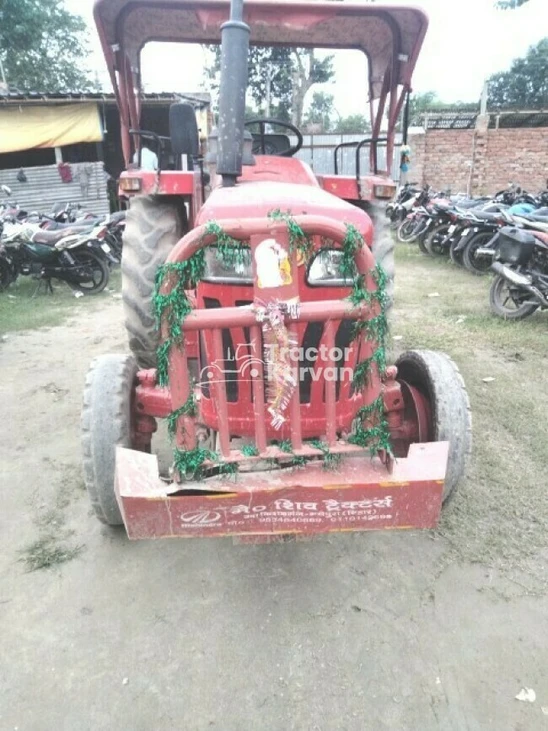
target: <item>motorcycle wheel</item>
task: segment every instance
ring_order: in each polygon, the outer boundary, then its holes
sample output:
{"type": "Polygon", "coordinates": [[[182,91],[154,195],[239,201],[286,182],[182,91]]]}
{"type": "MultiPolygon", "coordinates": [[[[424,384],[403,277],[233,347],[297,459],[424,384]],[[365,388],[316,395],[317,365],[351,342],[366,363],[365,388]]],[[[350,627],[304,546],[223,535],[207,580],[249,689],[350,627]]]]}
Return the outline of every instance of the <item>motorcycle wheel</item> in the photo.
{"type": "Polygon", "coordinates": [[[424,246],[428,254],[433,257],[442,256],[447,256],[449,253],[449,248],[444,242],[448,234],[450,224],[440,224],[428,233],[424,240],[424,246]]]}
{"type": "Polygon", "coordinates": [[[519,301],[524,297],[528,297],[528,293],[517,286],[510,283],[501,275],[497,275],[493,280],[490,291],[490,301],[491,311],[497,316],[507,320],[521,320],[531,315],[538,309],[537,305],[527,303],[519,301]]]}
{"type": "Polygon", "coordinates": [[[105,261],[97,254],[89,250],[82,250],[77,252],[71,252],[73,257],[76,260],[78,268],[84,266],[90,270],[91,274],[91,279],[87,277],[86,281],[69,282],[70,286],[86,294],[97,294],[104,290],[109,281],[110,271],[105,261]]]}
{"type": "Polygon", "coordinates": [[[462,256],[462,250],[456,251],[455,249],[460,242],[457,238],[457,241],[452,242],[449,252],[450,258],[453,263],[459,266],[463,267],[462,256]]]}
{"type": "Polygon", "coordinates": [[[14,273],[10,264],[6,259],[0,257],[0,292],[6,290],[9,286],[15,279],[14,273]]]}
{"type": "Polygon", "coordinates": [[[476,253],[479,248],[485,245],[492,240],[495,234],[491,232],[480,232],[471,238],[470,240],[462,251],[462,261],[465,268],[476,276],[484,275],[490,271],[492,259],[488,257],[476,257],[476,253]]]}
{"type": "Polygon", "coordinates": [[[402,243],[411,243],[415,240],[417,233],[416,235],[417,222],[413,220],[404,220],[400,227],[398,228],[397,235],[398,240],[402,243]]]}
{"type": "Polygon", "coordinates": [[[427,230],[424,230],[418,235],[417,240],[418,247],[421,252],[426,255],[430,255],[425,245],[425,240],[428,234],[429,229],[425,229],[427,230]]]}

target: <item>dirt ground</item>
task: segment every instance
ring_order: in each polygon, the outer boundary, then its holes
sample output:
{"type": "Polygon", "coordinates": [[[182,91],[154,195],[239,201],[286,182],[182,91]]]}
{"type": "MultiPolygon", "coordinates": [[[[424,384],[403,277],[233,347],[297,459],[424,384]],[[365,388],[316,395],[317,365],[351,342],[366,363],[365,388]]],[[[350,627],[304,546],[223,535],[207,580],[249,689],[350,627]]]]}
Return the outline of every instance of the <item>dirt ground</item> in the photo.
{"type": "Polygon", "coordinates": [[[539,315],[524,325],[493,322],[486,312],[487,283],[408,251],[400,253],[399,306],[392,333],[404,335],[395,347],[444,345],[459,363],[470,389],[475,423],[475,454],[469,477],[446,511],[439,529],[431,533],[340,534],[309,542],[240,547],[225,539],[129,543],[122,532],[105,529],[91,516],[80,473],[79,416],[82,387],[89,360],[100,353],[125,351],[120,301],[109,297],[89,311],[80,302],[65,325],[10,335],[0,346],[1,459],[0,524],[0,731],[177,731],[181,729],[346,731],[491,729],[495,731],[548,729],[548,648],[546,447],[546,364],[548,316],[539,315]],[[514,699],[524,687],[537,691],[534,704],[514,699]],[[29,571],[44,556],[51,558],[52,567],[29,571]]]}

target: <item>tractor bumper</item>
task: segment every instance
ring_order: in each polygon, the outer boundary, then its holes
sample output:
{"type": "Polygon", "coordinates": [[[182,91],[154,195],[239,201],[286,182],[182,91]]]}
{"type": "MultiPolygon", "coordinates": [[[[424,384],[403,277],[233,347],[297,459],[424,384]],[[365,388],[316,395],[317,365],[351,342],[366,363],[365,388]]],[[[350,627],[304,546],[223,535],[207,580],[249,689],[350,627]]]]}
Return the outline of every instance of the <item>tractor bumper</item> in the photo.
{"type": "Polygon", "coordinates": [[[386,529],[429,529],[435,527],[439,519],[449,446],[447,442],[412,444],[406,459],[397,459],[390,474],[381,460],[358,456],[345,458],[336,470],[327,471],[320,465],[309,465],[305,468],[257,472],[243,472],[234,477],[215,477],[200,482],[168,483],[160,478],[155,455],[122,448],[117,448],[115,489],[129,539],[188,537],[254,536],[272,540],[279,536],[386,529]]]}

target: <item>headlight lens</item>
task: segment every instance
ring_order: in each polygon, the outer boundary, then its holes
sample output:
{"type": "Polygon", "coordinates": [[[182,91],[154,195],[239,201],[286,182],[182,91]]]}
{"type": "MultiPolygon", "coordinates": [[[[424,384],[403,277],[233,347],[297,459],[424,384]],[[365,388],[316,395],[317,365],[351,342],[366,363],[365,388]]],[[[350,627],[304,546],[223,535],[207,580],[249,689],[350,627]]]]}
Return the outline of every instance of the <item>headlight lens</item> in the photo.
{"type": "Polygon", "coordinates": [[[394,196],[396,189],[396,185],[374,185],[374,196],[377,198],[391,198],[394,196]]]}
{"type": "Polygon", "coordinates": [[[349,277],[345,277],[341,271],[341,267],[343,252],[335,249],[323,249],[318,252],[310,264],[308,272],[308,284],[311,286],[331,286],[348,287],[352,286],[355,273],[349,277]]]}
{"type": "Polygon", "coordinates": [[[121,177],[119,183],[121,190],[128,192],[139,192],[142,187],[142,182],[140,178],[130,177],[121,177]]]}
{"type": "Polygon", "coordinates": [[[253,284],[253,276],[251,258],[251,253],[249,247],[235,247],[232,249],[220,251],[216,246],[210,246],[205,249],[205,270],[203,281],[215,283],[232,284],[253,284]]]}

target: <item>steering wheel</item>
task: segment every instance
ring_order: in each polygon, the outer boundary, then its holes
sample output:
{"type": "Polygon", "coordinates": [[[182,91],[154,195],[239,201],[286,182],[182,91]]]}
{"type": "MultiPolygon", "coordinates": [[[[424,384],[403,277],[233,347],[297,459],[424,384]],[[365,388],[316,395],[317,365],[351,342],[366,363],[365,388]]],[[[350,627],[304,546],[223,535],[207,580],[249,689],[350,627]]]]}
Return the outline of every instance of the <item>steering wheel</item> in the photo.
{"type": "Polygon", "coordinates": [[[303,136],[299,129],[295,126],[289,123],[274,119],[268,118],[255,118],[244,123],[246,127],[255,125],[259,125],[260,149],[260,153],[264,155],[271,154],[275,156],[290,157],[296,154],[303,147],[303,136]],[[266,139],[266,135],[265,126],[268,124],[275,125],[287,129],[297,137],[297,144],[282,152],[278,152],[266,139]]]}

